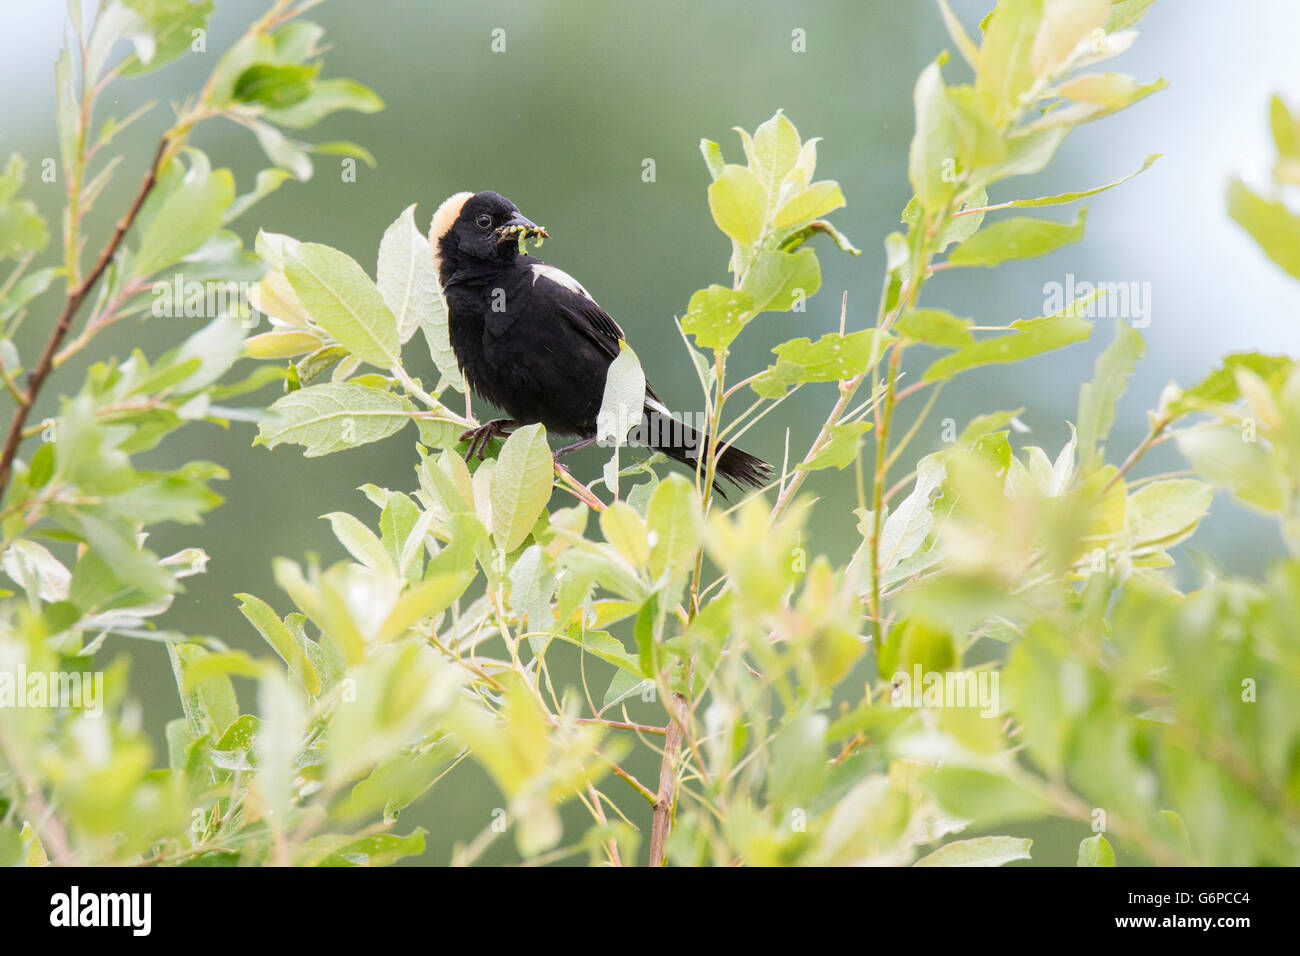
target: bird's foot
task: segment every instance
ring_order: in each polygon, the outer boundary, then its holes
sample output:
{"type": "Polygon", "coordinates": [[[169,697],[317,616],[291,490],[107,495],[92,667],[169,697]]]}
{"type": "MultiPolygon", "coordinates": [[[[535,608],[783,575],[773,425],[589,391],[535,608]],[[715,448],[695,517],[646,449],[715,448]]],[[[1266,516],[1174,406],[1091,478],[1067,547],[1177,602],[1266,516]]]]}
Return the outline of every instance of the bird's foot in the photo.
{"type": "Polygon", "coordinates": [[[557,459],[566,454],[589,446],[595,443],[599,439],[595,436],[586,438],[562,447],[554,451],[553,457],[557,459]]]}
{"type": "Polygon", "coordinates": [[[476,456],[482,459],[486,452],[487,446],[493,438],[504,436],[517,424],[512,419],[494,419],[472,429],[466,431],[460,436],[460,440],[470,443],[465,456],[468,461],[476,456]]]}

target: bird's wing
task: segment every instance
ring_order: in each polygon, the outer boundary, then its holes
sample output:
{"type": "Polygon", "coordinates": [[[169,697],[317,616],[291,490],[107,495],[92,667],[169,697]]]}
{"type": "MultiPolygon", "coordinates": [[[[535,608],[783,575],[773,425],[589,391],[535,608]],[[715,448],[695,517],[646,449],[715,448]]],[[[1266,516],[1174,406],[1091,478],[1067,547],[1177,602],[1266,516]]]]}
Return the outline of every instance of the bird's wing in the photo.
{"type": "MultiPolygon", "coordinates": [[[[545,281],[552,282],[571,293],[557,300],[559,311],[571,325],[612,360],[620,353],[620,340],[625,340],[625,333],[615,320],[601,307],[579,282],[563,270],[540,261],[534,261],[530,265],[533,271],[533,282],[545,281]]],[[[658,397],[647,381],[646,387],[647,395],[657,403],[658,397]]]]}
{"type": "Polygon", "coordinates": [[[564,318],[576,329],[612,358],[619,353],[619,340],[624,338],[624,332],[576,279],[562,270],[538,260],[529,263],[533,285],[544,282],[557,286],[565,293],[553,297],[553,301],[564,318]]]}

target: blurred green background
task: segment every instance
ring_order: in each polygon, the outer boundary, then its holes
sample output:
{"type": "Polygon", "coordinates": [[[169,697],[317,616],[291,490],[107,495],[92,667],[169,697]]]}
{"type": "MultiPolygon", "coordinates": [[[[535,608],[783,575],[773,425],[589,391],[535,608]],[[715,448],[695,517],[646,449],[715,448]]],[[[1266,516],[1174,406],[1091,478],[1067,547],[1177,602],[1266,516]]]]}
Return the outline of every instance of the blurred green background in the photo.
{"type": "MultiPolygon", "coordinates": [[[[714,138],[732,159],[741,155],[732,125],[752,128],[782,107],[804,137],[821,136],[818,177],[839,180],[850,204],[833,219],[866,253],[857,260],[819,243],[824,285],[806,313],[765,316],[742,338],[731,367],[756,369],[779,340],[834,329],[845,291],[851,329],[872,321],[882,273],[881,245],[909,196],[905,158],[912,130],[911,89],[918,71],[949,43],[934,3],[851,0],[641,3],[594,0],[333,0],[308,15],[327,27],[326,76],[353,76],[377,90],[388,106],[376,115],[335,114],[311,139],[352,139],[371,149],[379,164],[345,183],[336,158],[321,156],[310,182],[288,184],[235,224],[248,246],[259,227],[342,248],[372,271],[383,229],[412,201],[422,227],[443,197],[461,189],[502,191],[553,234],[541,255],[576,275],[627,331],[656,387],[674,409],[698,405],[698,386],[672,323],[696,288],[726,280],[727,242],[711,225],[698,139],[714,138]],[[806,53],[791,50],[794,29],[806,31],[806,53]],[[495,28],[505,30],[505,53],[490,50],[495,28]],[[655,160],[656,182],[641,180],[646,158],[655,160]]],[[[1163,0],[1146,16],[1139,41],[1114,68],[1145,81],[1164,76],[1171,87],[1131,110],[1077,132],[1045,173],[1001,187],[992,201],[1092,187],[1126,174],[1154,151],[1165,157],[1140,178],[1092,201],[1085,241],[1048,257],[941,276],[928,286],[928,301],[989,325],[1043,313],[1045,283],[1078,280],[1150,283],[1152,311],[1145,358],[1120,409],[1111,456],[1121,456],[1139,440],[1162,387],[1171,379],[1190,385],[1229,350],[1300,351],[1295,287],[1227,218],[1223,191],[1231,173],[1262,183],[1271,162],[1266,100],[1275,90],[1296,103],[1300,5],[1288,0],[1250,0],[1228,6],[1208,0],[1163,0]]],[[[410,442],[396,440],[310,461],[293,448],[253,449],[251,426],[193,428],[153,453],[158,464],[205,457],[231,468],[227,502],[203,527],[166,527],[150,541],[159,554],[199,545],[212,556],[207,575],[190,580],[163,625],[264,652],[230,595],[247,590],[288,611],[269,574],[272,557],[318,551],[328,564],[343,554],[319,515],[340,509],[371,515],[357,488],[363,481],[406,490],[414,485],[410,442]]],[[[0,154],[19,150],[29,163],[29,194],[57,225],[63,185],[39,182],[40,161],[57,154],[51,69],[67,18],[62,0],[0,0],[0,154]]],[[[917,456],[938,446],[944,418],[962,425],[976,412],[1027,405],[1025,441],[1055,453],[1067,438],[1080,387],[1112,331],[1103,318],[1092,341],[1000,373],[974,373],[946,389],[913,449],[917,456]]],[[[91,221],[92,235],[103,236],[135,187],[174,102],[200,86],[220,54],[266,6],[259,0],[218,0],[204,54],[191,55],[153,76],[117,83],[104,102],[119,117],[150,98],[161,104],[122,141],[126,160],[91,221]]],[[[446,862],[452,844],[479,831],[499,799],[485,777],[466,763],[405,814],[398,828],[428,827],[427,863],[446,862]]],[[[1189,548],[1205,562],[1249,574],[1282,549],[1273,527],[1221,501],[1189,548]]],[[[197,318],[123,321],[54,379],[37,414],[50,414],[60,392],[74,391],[88,362],[142,346],[153,356],[193,331],[197,318]]],[[[833,386],[808,387],[747,435],[747,449],[779,462],[788,427],[800,451],[832,402],[833,386]]],[[[815,513],[809,550],[844,557],[854,546],[852,470],[817,474],[808,486],[826,500],[815,513]]],[[[147,724],[161,741],[163,723],[180,711],[162,647],[128,646],[147,724]]],[[[194,141],[246,189],[266,162],[248,131],[228,124],[200,127],[194,141]]],[[[1071,862],[1080,833],[1045,826],[1037,831],[1036,862],[1071,862]]],[[[54,297],[48,297],[23,328],[25,351],[38,348],[53,320],[54,297]]],[[[959,0],[953,5],[972,30],[991,0],[959,0]]],[[[646,822],[645,805],[616,781],[609,791],[646,822]]],[[[587,481],[599,472],[597,452],[572,462],[587,481]]],[[[1177,453],[1163,445],[1146,468],[1176,467],[1177,453]]],[[[628,766],[650,780],[658,760],[644,752],[628,766]]],[[[968,78],[959,60],[945,68],[952,83],[968,78]]],[[[484,862],[511,859],[504,840],[484,862]]],[[[408,365],[432,378],[432,363],[415,359],[408,365]]],[[[652,720],[662,711],[637,703],[652,720]]]]}

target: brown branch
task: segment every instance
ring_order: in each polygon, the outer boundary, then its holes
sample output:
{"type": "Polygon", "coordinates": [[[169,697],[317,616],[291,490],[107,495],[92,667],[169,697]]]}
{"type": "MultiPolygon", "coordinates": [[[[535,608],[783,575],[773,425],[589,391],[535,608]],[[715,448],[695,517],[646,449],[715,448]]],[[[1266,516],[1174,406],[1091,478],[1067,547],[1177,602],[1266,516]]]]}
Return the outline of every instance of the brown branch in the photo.
{"type": "Polygon", "coordinates": [[[82,281],[68,289],[64,305],[36,366],[29,375],[26,389],[14,412],[0,459],[0,497],[7,487],[26,422],[43,386],[53,367],[56,354],[71,328],[77,312],[116,254],[127,232],[135,220],[145,200],[156,184],[161,166],[171,144],[170,135],[165,135],[160,141],[147,175],[127,212],[119,222],[91,270],[82,281]]]}
{"type": "Polygon", "coordinates": [[[684,712],[687,704],[686,698],[678,693],[674,693],[666,706],[669,719],[665,726],[665,744],[660,770],[658,797],[653,809],[649,865],[653,867],[664,866],[667,838],[670,831],[676,796],[677,759],[680,749],[682,737],[682,726],[678,711],[684,712]]]}

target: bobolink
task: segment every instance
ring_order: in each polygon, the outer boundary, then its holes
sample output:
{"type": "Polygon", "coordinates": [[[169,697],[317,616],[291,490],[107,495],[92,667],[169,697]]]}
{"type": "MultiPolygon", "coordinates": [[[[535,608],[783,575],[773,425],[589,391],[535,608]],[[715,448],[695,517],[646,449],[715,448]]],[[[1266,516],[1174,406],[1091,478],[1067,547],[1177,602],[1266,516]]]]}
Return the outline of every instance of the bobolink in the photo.
{"type": "MultiPolygon", "coordinates": [[[[471,455],[482,454],[487,441],[517,425],[542,423],[549,433],[578,436],[579,440],[557,451],[558,455],[595,442],[608,368],[619,353],[623,331],[574,277],[522,251],[523,239],[548,236],[545,230],[523,216],[513,202],[494,192],[456,193],[441,204],[433,217],[430,235],[434,264],[448,308],[450,342],[467,382],[477,395],[506,412],[510,418],[494,420],[464,434],[471,455]]],[[[647,382],[643,419],[635,432],[641,442],[696,470],[710,441],[706,435],[674,417],[647,382]]],[[[772,470],[766,461],[720,442],[716,471],[736,484],[764,485],[772,470]]]]}

